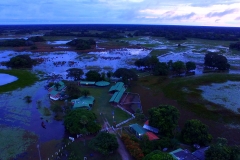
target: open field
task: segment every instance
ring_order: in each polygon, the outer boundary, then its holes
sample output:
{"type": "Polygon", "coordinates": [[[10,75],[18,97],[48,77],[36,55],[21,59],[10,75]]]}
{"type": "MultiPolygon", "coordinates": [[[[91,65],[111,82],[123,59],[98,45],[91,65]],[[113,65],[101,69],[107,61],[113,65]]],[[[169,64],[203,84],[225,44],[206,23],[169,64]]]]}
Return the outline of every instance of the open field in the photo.
{"type": "Polygon", "coordinates": [[[111,95],[108,92],[110,86],[108,87],[81,87],[88,90],[89,90],[91,95],[94,97],[95,97],[95,102],[93,106],[92,111],[96,114],[99,121],[103,123],[103,120],[106,118],[111,126],[112,124],[113,126],[113,116],[112,112],[114,111],[114,120],[116,124],[117,124],[131,117],[130,115],[118,108],[110,105],[109,100],[111,99],[111,95]],[[101,116],[100,114],[101,112],[101,116]]]}
{"type": "Polygon", "coordinates": [[[188,77],[176,78],[156,77],[152,76],[141,78],[131,89],[132,92],[140,93],[143,110],[146,115],[148,114],[148,109],[154,107],[166,104],[176,106],[180,113],[179,124],[180,128],[182,128],[185,122],[190,119],[200,119],[201,121],[209,126],[210,133],[216,138],[219,137],[223,137],[227,138],[230,144],[239,144],[240,140],[240,137],[236,135],[240,134],[240,130],[232,126],[238,126],[240,121],[240,115],[232,112],[223,107],[213,103],[209,102],[201,97],[201,90],[195,89],[200,85],[204,85],[212,83],[220,83],[224,82],[228,80],[236,81],[240,81],[240,75],[222,74],[205,74],[207,75],[188,77]],[[215,108],[215,110],[208,110],[208,104],[215,108]]]}
{"type": "Polygon", "coordinates": [[[15,90],[19,88],[23,88],[27,86],[29,86],[35,83],[38,79],[36,75],[31,73],[30,71],[26,70],[16,70],[18,69],[6,70],[0,69],[0,73],[4,73],[12,75],[18,78],[18,80],[13,82],[14,83],[11,83],[1,86],[0,91],[0,93],[11,91],[15,90]]]}

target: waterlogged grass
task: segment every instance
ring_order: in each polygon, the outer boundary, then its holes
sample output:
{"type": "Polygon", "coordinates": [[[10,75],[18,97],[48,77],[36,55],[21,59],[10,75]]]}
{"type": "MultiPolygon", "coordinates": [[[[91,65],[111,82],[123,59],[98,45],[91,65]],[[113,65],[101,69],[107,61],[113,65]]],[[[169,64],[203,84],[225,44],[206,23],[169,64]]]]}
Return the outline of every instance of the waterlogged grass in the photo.
{"type": "Polygon", "coordinates": [[[240,120],[240,116],[234,113],[219,105],[209,101],[205,100],[201,95],[202,91],[198,87],[202,85],[208,85],[212,83],[223,83],[227,81],[240,81],[240,75],[234,74],[214,73],[216,74],[207,74],[200,76],[184,77],[174,78],[158,77],[152,76],[141,78],[140,81],[141,85],[152,90],[154,95],[159,93],[157,92],[163,92],[166,97],[177,101],[180,106],[185,108],[205,118],[214,120],[218,120],[220,119],[226,122],[235,122],[240,120]]]}
{"type": "Polygon", "coordinates": [[[162,49],[160,50],[153,50],[148,54],[152,56],[157,56],[157,57],[168,53],[171,51],[167,49],[162,49]]]}
{"type": "Polygon", "coordinates": [[[233,111],[233,112],[240,113],[240,110],[238,111],[238,107],[240,109],[239,92],[240,90],[240,82],[227,81],[229,82],[222,83],[220,84],[214,83],[210,85],[200,86],[199,89],[203,91],[202,94],[203,98],[211,102],[222,105],[222,106],[227,108],[233,111]]]}
{"type": "Polygon", "coordinates": [[[24,70],[13,69],[11,70],[6,70],[0,69],[0,73],[4,73],[12,75],[17,77],[18,79],[18,80],[8,84],[4,85],[0,87],[0,93],[11,91],[15,90],[19,88],[23,88],[27,86],[33,85],[37,80],[38,82],[38,78],[34,73],[33,75],[30,71],[24,70]]]}
{"type": "Polygon", "coordinates": [[[26,131],[19,128],[8,127],[0,126],[0,152],[0,157],[2,160],[6,160],[14,158],[16,158],[17,155],[22,153],[26,151],[29,146],[37,141],[37,136],[32,133],[26,131]]]}

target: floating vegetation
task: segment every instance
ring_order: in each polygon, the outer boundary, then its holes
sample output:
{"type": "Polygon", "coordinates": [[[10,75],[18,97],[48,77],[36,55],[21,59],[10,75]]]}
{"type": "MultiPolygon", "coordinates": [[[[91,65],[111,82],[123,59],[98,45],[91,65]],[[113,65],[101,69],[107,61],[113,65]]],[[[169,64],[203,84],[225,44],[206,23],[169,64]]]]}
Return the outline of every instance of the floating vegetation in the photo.
{"type": "Polygon", "coordinates": [[[202,90],[202,97],[207,100],[214,103],[219,104],[224,107],[233,111],[234,112],[239,114],[239,113],[238,109],[240,105],[239,96],[240,86],[240,82],[230,81],[228,81],[224,83],[213,83],[209,86],[200,86],[199,89],[202,90]]]}
{"type": "Polygon", "coordinates": [[[26,151],[29,146],[33,143],[37,142],[37,136],[34,134],[30,132],[28,132],[24,130],[23,129],[10,127],[0,126],[0,143],[1,159],[4,160],[15,158],[16,158],[17,155],[22,153],[26,151]]]}

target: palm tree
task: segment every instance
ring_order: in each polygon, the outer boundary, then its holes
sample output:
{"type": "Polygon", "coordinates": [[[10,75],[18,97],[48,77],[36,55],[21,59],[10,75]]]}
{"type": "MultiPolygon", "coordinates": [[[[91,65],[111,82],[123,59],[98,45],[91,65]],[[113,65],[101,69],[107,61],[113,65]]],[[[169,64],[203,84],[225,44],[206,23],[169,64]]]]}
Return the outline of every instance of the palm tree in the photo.
{"type": "Polygon", "coordinates": [[[89,90],[84,90],[83,89],[82,94],[86,97],[90,94],[89,90]]]}

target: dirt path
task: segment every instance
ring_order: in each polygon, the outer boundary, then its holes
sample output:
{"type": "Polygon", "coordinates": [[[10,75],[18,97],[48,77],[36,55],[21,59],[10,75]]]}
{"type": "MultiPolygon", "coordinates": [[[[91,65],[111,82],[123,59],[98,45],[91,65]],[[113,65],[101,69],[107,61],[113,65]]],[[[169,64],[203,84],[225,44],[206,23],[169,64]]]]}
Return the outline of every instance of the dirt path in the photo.
{"type": "Polygon", "coordinates": [[[112,128],[108,122],[106,118],[102,118],[104,119],[104,124],[105,128],[102,129],[107,129],[109,133],[115,134],[116,135],[119,146],[117,150],[121,156],[122,158],[122,160],[132,160],[131,156],[130,155],[126,149],[123,143],[119,137],[112,128]]]}

